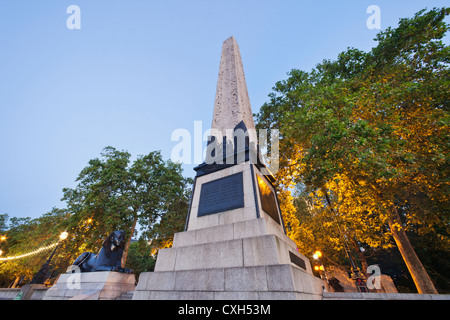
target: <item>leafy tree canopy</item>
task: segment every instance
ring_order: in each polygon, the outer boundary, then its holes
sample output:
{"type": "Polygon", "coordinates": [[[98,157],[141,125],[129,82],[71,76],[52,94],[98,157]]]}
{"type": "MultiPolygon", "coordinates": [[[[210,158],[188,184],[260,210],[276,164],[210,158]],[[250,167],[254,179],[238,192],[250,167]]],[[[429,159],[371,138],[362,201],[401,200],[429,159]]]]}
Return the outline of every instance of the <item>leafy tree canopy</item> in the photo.
{"type": "MultiPolygon", "coordinates": [[[[257,116],[259,128],[275,128],[280,130],[280,169],[277,174],[280,186],[287,188],[301,182],[311,190],[312,205],[329,217],[323,226],[339,224],[346,239],[354,239],[358,246],[389,248],[392,235],[420,292],[435,292],[431,285],[418,283],[428,277],[410,244],[405,232],[412,231],[421,234],[433,233],[436,240],[448,243],[448,202],[449,146],[450,56],[450,48],[441,41],[450,27],[443,20],[450,12],[450,7],[419,11],[413,18],[401,19],[397,28],[387,28],[376,36],[377,45],[368,53],[351,47],[337,56],[337,60],[325,60],[310,72],[295,69],[288,73],[288,79],[278,82],[257,116]],[[324,201],[327,194],[332,202],[324,201]]],[[[342,245],[342,236],[325,237],[330,247],[342,245]]],[[[312,233],[311,225],[304,232],[312,233]]]]}
{"type": "MultiPolygon", "coordinates": [[[[64,196],[62,200],[68,205],[64,210],[56,208],[36,219],[10,217],[6,214],[0,215],[0,235],[6,236],[6,240],[0,242],[3,257],[11,257],[34,251],[38,248],[45,247],[58,241],[60,232],[67,231],[70,236],[61,243],[51,262],[57,272],[65,272],[66,268],[82,251],[98,252],[105,238],[114,230],[124,230],[128,236],[122,264],[126,265],[129,251],[131,254],[129,268],[136,268],[137,272],[152,270],[155,260],[151,255],[152,251],[161,247],[170,246],[175,233],[183,230],[186,217],[192,179],[183,177],[181,165],[169,160],[165,162],[157,150],[131,160],[131,155],[125,151],[120,151],[112,147],[105,147],[100,158],[91,159],[85,168],[79,174],[76,187],[63,189],[64,196]],[[130,247],[131,238],[137,236],[139,228],[141,239],[130,247]]],[[[7,286],[25,275],[25,282],[30,280],[51,253],[47,250],[22,259],[11,260],[4,262],[0,261],[0,285],[7,286]]]]}

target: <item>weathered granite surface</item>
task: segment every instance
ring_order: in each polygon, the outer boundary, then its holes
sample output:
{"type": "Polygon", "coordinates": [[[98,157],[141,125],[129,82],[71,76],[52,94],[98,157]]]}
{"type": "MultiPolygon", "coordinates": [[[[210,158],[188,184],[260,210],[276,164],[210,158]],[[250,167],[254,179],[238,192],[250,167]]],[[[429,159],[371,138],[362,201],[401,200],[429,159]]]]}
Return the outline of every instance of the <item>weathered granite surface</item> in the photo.
{"type": "Polygon", "coordinates": [[[56,283],[48,290],[42,300],[112,300],[127,292],[135,289],[135,275],[131,274],[109,271],[102,271],[104,272],[67,273],[61,274],[56,283]]]}
{"type": "Polygon", "coordinates": [[[235,38],[232,36],[224,41],[223,45],[218,78],[212,124],[211,128],[221,131],[224,137],[226,134],[226,130],[231,130],[242,121],[248,129],[254,129],[255,127],[248,93],[246,84],[244,71],[239,48],[235,38]]]}

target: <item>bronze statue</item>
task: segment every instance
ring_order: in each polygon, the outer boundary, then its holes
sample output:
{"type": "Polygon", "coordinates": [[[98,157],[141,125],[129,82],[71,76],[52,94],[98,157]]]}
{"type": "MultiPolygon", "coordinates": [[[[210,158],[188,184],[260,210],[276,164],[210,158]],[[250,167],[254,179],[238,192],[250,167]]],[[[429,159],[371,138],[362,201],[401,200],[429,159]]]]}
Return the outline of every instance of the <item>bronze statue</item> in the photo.
{"type": "Polygon", "coordinates": [[[78,257],[73,263],[73,265],[78,267],[81,272],[110,271],[114,271],[126,273],[133,273],[133,270],[121,267],[121,261],[124,248],[125,234],[123,230],[112,232],[104,242],[102,247],[96,255],[90,252],[85,252],[78,257]]]}

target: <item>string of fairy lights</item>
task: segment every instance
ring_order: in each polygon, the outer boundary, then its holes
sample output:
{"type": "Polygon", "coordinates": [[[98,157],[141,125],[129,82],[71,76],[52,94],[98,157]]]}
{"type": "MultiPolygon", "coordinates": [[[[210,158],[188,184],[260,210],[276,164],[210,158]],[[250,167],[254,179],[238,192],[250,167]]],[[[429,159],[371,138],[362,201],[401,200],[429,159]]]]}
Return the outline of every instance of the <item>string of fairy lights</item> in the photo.
{"type": "MultiPolygon", "coordinates": [[[[60,241],[54,243],[47,246],[44,246],[37,249],[33,251],[27,253],[14,256],[6,257],[1,257],[2,252],[0,249],[0,261],[7,261],[19,259],[34,255],[51,249],[57,246],[60,242],[61,241],[67,238],[68,234],[67,232],[62,232],[59,237],[60,241]]],[[[7,237],[3,236],[2,236],[0,240],[5,241],[7,237]]]]}
{"type": "Polygon", "coordinates": [[[6,261],[19,259],[23,258],[40,253],[41,252],[46,251],[54,247],[59,243],[57,242],[50,245],[43,247],[37,249],[37,250],[23,254],[15,256],[7,257],[0,257],[0,261],[6,261]]]}

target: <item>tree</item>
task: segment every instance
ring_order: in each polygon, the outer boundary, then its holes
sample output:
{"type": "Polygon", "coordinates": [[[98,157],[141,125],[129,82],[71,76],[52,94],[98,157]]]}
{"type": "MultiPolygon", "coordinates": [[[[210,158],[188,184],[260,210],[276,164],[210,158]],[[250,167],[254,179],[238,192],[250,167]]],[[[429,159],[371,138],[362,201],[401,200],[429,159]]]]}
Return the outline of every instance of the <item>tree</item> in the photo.
{"type": "Polygon", "coordinates": [[[129,254],[128,265],[134,272],[137,280],[141,272],[146,272],[153,271],[156,263],[156,259],[151,255],[151,246],[148,242],[143,239],[139,239],[139,240],[131,243],[129,248],[129,254]]]}
{"type": "Polygon", "coordinates": [[[7,222],[9,218],[8,214],[4,213],[6,214],[0,214],[0,233],[4,233],[2,232],[6,231],[7,227],[7,222]]]}
{"type": "Polygon", "coordinates": [[[41,248],[48,248],[21,258],[0,261],[0,286],[7,286],[23,277],[25,281],[30,280],[47,259],[61,232],[68,231],[69,237],[60,243],[51,263],[53,272],[65,272],[66,268],[84,251],[98,252],[104,240],[112,231],[121,229],[127,232],[127,240],[122,263],[123,268],[129,256],[129,268],[135,268],[137,272],[152,270],[155,260],[151,255],[153,249],[171,244],[174,233],[183,230],[186,217],[192,179],[182,177],[181,165],[169,161],[164,161],[160,153],[155,151],[143,156],[139,156],[131,163],[129,153],[108,147],[103,150],[100,158],[90,160],[88,164],[79,174],[76,188],[64,188],[64,200],[68,204],[66,209],[54,208],[49,212],[36,219],[10,217],[6,214],[0,215],[0,235],[6,236],[6,240],[0,242],[3,257],[15,257],[34,252],[41,248]],[[141,232],[139,241],[131,245],[131,237],[136,235],[138,226],[141,232]]]}
{"type": "MultiPolygon", "coordinates": [[[[60,233],[64,231],[68,216],[67,211],[60,209],[54,208],[49,212],[44,214],[40,217],[35,219],[27,218],[19,218],[11,217],[8,224],[5,227],[5,232],[6,240],[1,242],[1,247],[3,252],[2,257],[15,257],[27,254],[34,253],[23,258],[1,261],[0,276],[0,283],[4,286],[10,285],[13,281],[23,277],[27,280],[31,280],[33,276],[40,268],[49,256],[53,245],[58,242],[60,233]]],[[[64,271],[68,263],[68,258],[63,252],[59,250],[52,260],[53,271],[59,272],[64,271]]]]}
{"type": "Polygon", "coordinates": [[[410,225],[419,225],[428,232],[442,230],[441,237],[448,238],[448,178],[449,159],[448,110],[450,98],[449,68],[450,58],[450,48],[442,43],[442,38],[450,27],[443,20],[450,12],[450,8],[435,9],[426,12],[422,10],[410,19],[401,19],[397,28],[389,28],[377,35],[378,45],[367,53],[352,48],[340,54],[336,61],[325,61],[310,72],[291,70],[288,79],[277,83],[270,97],[270,102],[265,104],[258,115],[259,126],[267,125],[279,129],[283,138],[280,143],[283,171],[295,182],[303,182],[314,190],[334,189],[333,196],[339,207],[339,216],[346,221],[359,222],[355,232],[365,224],[393,238],[411,274],[419,293],[438,293],[413,248],[406,233],[410,225]]]}
{"type": "Polygon", "coordinates": [[[163,160],[160,152],[155,151],[143,156],[138,156],[136,160],[130,164],[130,153],[123,151],[119,151],[112,147],[106,147],[101,154],[103,158],[90,160],[88,166],[82,170],[77,180],[78,184],[74,189],[66,188],[63,191],[68,210],[71,214],[70,231],[74,245],[79,255],[82,251],[97,250],[101,246],[101,242],[114,230],[125,230],[127,238],[121,266],[125,266],[131,239],[137,232],[136,227],[139,223],[143,235],[170,238],[176,231],[180,231],[180,223],[187,214],[186,206],[188,202],[188,190],[191,180],[183,177],[181,165],[168,161],[163,160]],[[164,231],[154,232],[161,221],[168,221],[164,231]]]}

